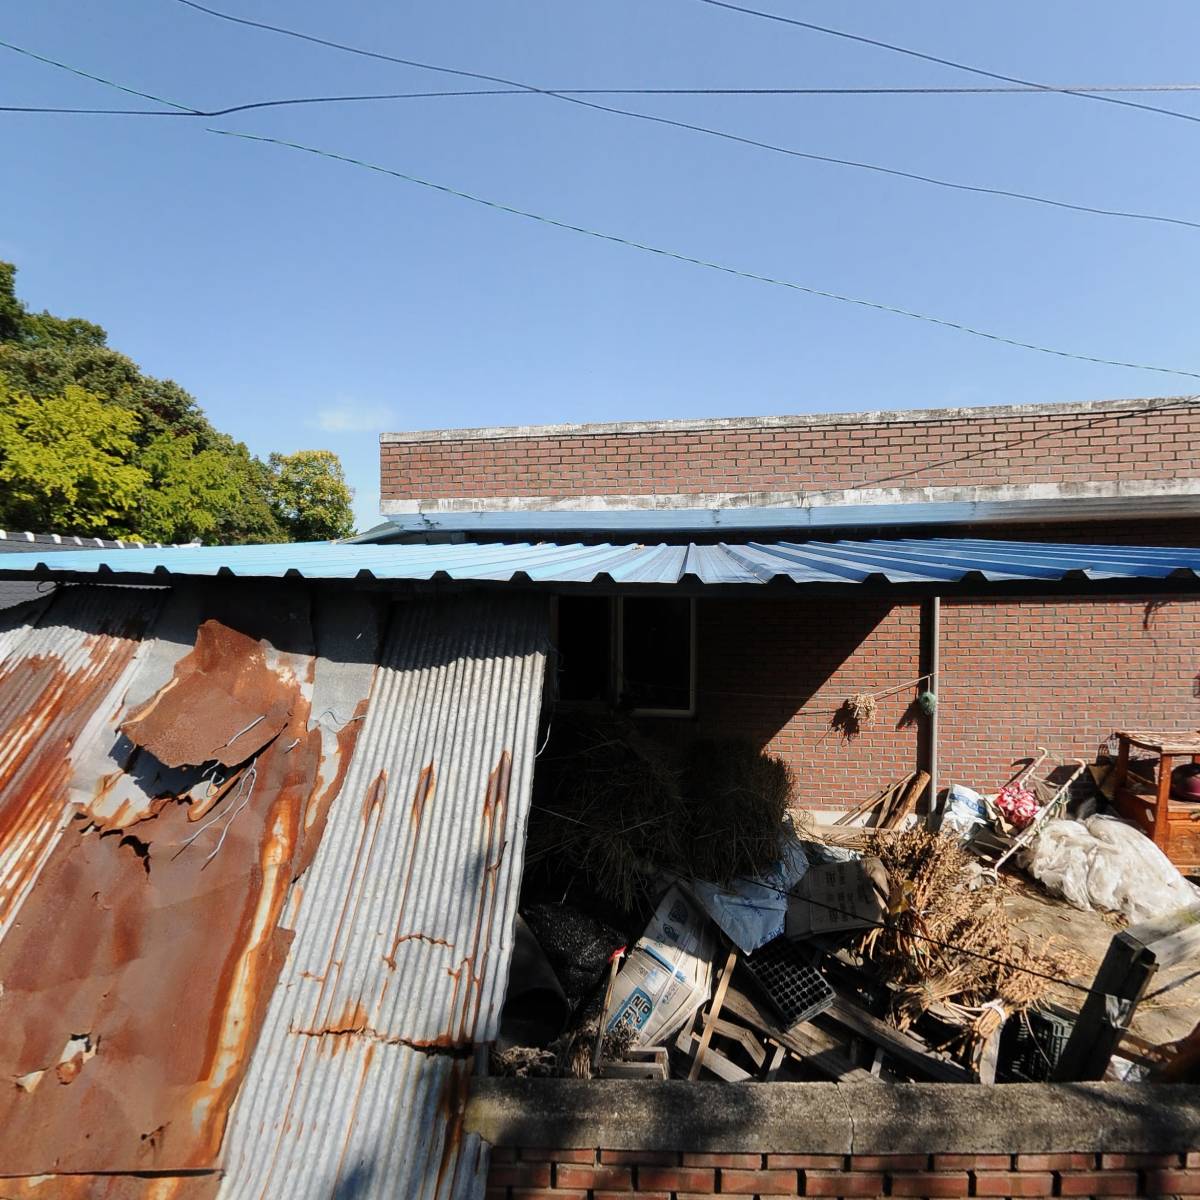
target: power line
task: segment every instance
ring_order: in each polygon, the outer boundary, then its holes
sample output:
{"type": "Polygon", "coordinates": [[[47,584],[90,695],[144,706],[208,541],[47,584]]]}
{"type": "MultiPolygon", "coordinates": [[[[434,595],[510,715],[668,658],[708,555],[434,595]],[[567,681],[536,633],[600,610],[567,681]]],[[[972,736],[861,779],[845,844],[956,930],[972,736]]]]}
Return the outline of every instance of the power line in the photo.
{"type": "MultiPolygon", "coordinates": [[[[170,112],[154,109],[105,109],[97,108],[2,105],[0,111],[38,113],[150,116],[217,116],[257,108],[300,104],[384,101],[406,99],[508,96],[542,94],[559,97],[578,96],[747,96],[754,97],[799,96],[988,95],[1002,94],[1045,95],[1048,89],[1028,86],[962,87],[911,87],[863,86],[859,87],[760,88],[578,88],[556,87],[543,90],[530,87],[514,87],[286,98],[248,103],[220,110],[201,110],[186,108],[170,112]]],[[[1067,93],[1200,93],[1200,83],[1175,84],[1103,85],[1055,85],[1051,91],[1067,93]]],[[[57,66],[64,65],[1,41],[5,47],[57,66]]],[[[109,81],[66,68],[103,84],[109,81]]]]}
{"type": "MultiPolygon", "coordinates": [[[[1139,109],[1193,122],[1200,122],[1200,116],[1107,95],[1068,89],[987,70],[956,61],[864,36],[769,12],[747,7],[724,0],[699,0],[712,6],[872,46],[984,77],[1048,92],[1055,92],[1106,103],[1139,109]]],[[[192,0],[178,0],[182,3],[192,3],[192,0]]]]}
{"type": "MultiPolygon", "coordinates": [[[[1103,359],[1093,355],[1079,354],[1044,346],[1031,342],[1024,342],[940,317],[934,317],[877,301],[864,299],[810,287],[795,282],[740,269],[663,248],[605,233],[541,215],[461,191],[443,184],[439,184],[355,158],[285,140],[281,138],[271,138],[255,134],[209,128],[209,133],[217,133],[224,137],[242,138],[251,142],[262,142],[281,146],[349,164],[409,182],[493,209],[551,226],[630,248],[697,266],[761,283],[765,283],[829,300],[833,300],[866,308],[932,324],[955,330],[969,335],[1020,349],[1032,350],[1040,354],[1050,354],[1060,358],[1109,366],[1123,367],[1133,371],[1148,371],[1200,379],[1200,372],[1182,370],[1182,368],[1157,366],[1113,359],[1103,359]]],[[[21,54],[28,54],[33,58],[81,77],[139,96],[193,113],[198,111],[142,92],[136,92],[121,85],[42,55],[35,54],[6,42],[0,42],[0,46],[15,50],[21,54]]],[[[198,4],[192,0],[177,0],[179,2],[240,24],[259,25],[259,23],[217,12],[198,4]]],[[[541,91],[525,84],[517,84],[518,88],[529,91],[541,91]]],[[[352,48],[352,53],[362,53],[379,58],[377,52],[361,52],[352,48]]],[[[320,41],[305,34],[295,34],[305,40],[320,41]]],[[[587,101],[570,101],[583,104],[589,107],[599,107],[587,101]]],[[[492,82],[510,84],[511,80],[497,79],[492,82]]],[[[452,73],[461,73],[452,68],[444,68],[452,73]]],[[[263,26],[274,30],[277,26],[263,26]]],[[[444,70],[434,66],[433,70],[444,70]]],[[[648,114],[628,114],[644,116],[648,114]]],[[[281,32],[290,32],[286,30],[277,30],[281,32]]]]}
{"type": "MultiPolygon", "coordinates": [[[[947,189],[994,196],[1095,215],[1167,224],[1200,229],[1200,222],[1163,215],[1075,203],[1008,189],[963,183],[872,163],[813,153],[766,142],[730,132],[661,116],[593,104],[601,110],[710,136],[785,156],[876,173],[947,189]]],[[[360,101],[374,101],[461,96],[527,95],[531,93],[518,89],[494,89],[483,91],[451,91],[298,98],[254,102],[210,110],[185,109],[181,106],[176,110],[57,108],[0,106],[0,112],[11,112],[192,118],[199,117],[214,118],[252,110],[291,106],[360,101]]]]}
{"type": "Polygon", "coordinates": [[[351,165],[392,177],[492,209],[568,231],[714,271],[835,301],[859,306],[932,324],[1002,344],[1072,360],[1200,379],[1200,372],[1108,359],[1061,350],[1011,338],[953,321],[879,302],[845,295],[717,263],[534,213],[362,160],[273,137],[209,128],[208,132],[250,141],[276,145],[351,165]]]}
{"type": "Polygon", "coordinates": [[[0,41],[0,46],[91,81],[97,82],[125,93],[165,105],[189,115],[199,115],[196,110],[163,98],[125,86],[115,82],[70,66],[58,61],[4,41],[0,41]]]}
{"type": "MultiPolygon", "coordinates": [[[[722,130],[662,116],[600,104],[577,98],[583,94],[607,94],[611,91],[633,94],[702,94],[698,90],[602,89],[568,92],[544,90],[522,83],[500,89],[289,98],[254,102],[208,110],[195,109],[162,99],[158,102],[172,105],[173,110],[70,109],[0,106],[0,111],[99,115],[193,117],[218,117],[253,110],[301,105],[464,96],[488,96],[518,94],[540,94],[578,104],[594,110],[684,130],[781,155],[899,178],[945,189],[998,197],[1094,215],[1196,228],[1200,228],[1200,222],[1163,215],[1070,202],[1004,188],[958,182],[877,164],[798,150],[722,130]]],[[[146,95],[3,41],[1,46],[88,79],[142,96],[146,95]]],[[[229,16],[186,0],[178,1],[235,22],[259,27],[260,23],[229,16]]],[[[306,39],[310,36],[273,26],[261,27],[306,39]]],[[[456,69],[415,63],[427,70],[457,73],[456,69]]],[[[333,43],[327,43],[354,53],[377,54],[333,43]]],[[[408,60],[393,60],[411,65],[408,60]]]]}
{"type": "MultiPolygon", "coordinates": [[[[544,89],[512,79],[398,57],[322,38],[291,29],[229,14],[192,0],[176,0],[180,4],[226,21],[287,36],[344,52],[436,72],[468,77],[531,93],[540,94],[602,112],[676,128],[745,145],[768,152],[901,178],[946,189],[988,195],[1072,211],[1117,218],[1156,222],[1196,228],[1200,223],[1186,219],[1069,202],[1008,189],[963,183],[880,165],[792,149],[730,132],[672,118],[601,104],[581,98],[582,94],[595,94],[544,89]]],[[[1055,90],[1023,80],[1010,80],[1016,85],[1037,92],[1055,90]]],[[[233,110],[227,109],[216,115],[226,115],[233,110]]]]}

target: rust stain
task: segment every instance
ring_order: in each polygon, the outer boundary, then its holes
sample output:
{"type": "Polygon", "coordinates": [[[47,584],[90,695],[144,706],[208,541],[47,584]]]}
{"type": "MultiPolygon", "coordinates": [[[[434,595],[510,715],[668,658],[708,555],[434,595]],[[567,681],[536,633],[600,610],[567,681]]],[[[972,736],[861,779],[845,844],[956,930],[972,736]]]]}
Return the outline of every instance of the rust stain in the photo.
{"type": "Polygon", "coordinates": [[[289,684],[268,665],[263,643],[212,618],[200,624],[194,648],[177,663],[171,680],[123,721],[119,731],[169,767],[200,766],[214,760],[229,768],[244,762],[275,738],[289,723],[292,695],[298,693],[294,681],[289,684]]]}
{"type": "Polygon", "coordinates": [[[449,1013],[448,1032],[462,1044],[473,1042],[482,1002],[482,989],[487,967],[496,896],[496,878],[506,847],[503,831],[506,821],[511,773],[511,753],[505,748],[489,776],[483,806],[487,839],[471,949],[460,961],[456,972],[451,972],[455,981],[449,1013]],[[455,1023],[455,1007],[459,1009],[457,1029],[455,1023]]]}
{"type": "Polygon", "coordinates": [[[436,781],[436,774],[434,765],[432,761],[422,768],[419,774],[411,805],[411,814],[410,823],[414,830],[419,829],[426,805],[432,797],[436,781]]]}
{"type": "MultiPolygon", "coordinates": [[[[284,712],[288,736],[267,739],[254,754],[253,787],[228,793],[201,826],[190,821],[186,797],[161,796],[148,818],[113,836],[100,837],[89,819],[76,820],[46,853],[64,810],[70,747],[130,659],[136,643],[91,652],[96,671],[67,673],[56,661],[10,660],[0,666],[0,710],[15,692],[33,698],[0,735],[0,850],[26,849],[3,879],[5,903],[22,887],[26,859],[44,858],[27,872],[36,882],[0,945],[0,1061],[19,1085],[0,1090],[0,1161],[8,1174],[124,1177],[123,1172],[209,1169],[216,1165],[228,1108],[243,1074],[292,934],[278,926],[290,889],[302,815],[318,776],[320,739],[307,737],[308,708],[297,683],[303,671],[263,669],[284,712]],[[70,1043],[88,1029],[91,1048],[70,1043]],[[299,738],[300,752],[284,750],[299,738]]],[[[183,730],[177,745],[187,742],[193,690],[168,685],[151,702],[159,729],[183,730]]],[[[262,643],[242,633],[213,642],[225,653],[263,658],[262,643]]],[[[238,679],[237,664],[221,664],[209,655],[214,676],[238,679]]],[[[155,1194],[182,1194],[175,1180],[159,1179],[155,1194]]],[[[226,732],[221,739],[241,754],[244,746],[226,732]]],[[[121,1196],[149,1196],[145,1182],[121,1196]]]]}
{"type": "Polygon", "coordinates": [[[337,731],[334,737],[334,774],[329,782],[314,790],[306,806],[303,823],[303,837],[294,872],[297,877],[308,868],[324,830],[332,804],[341,793],[369,707],[369,697],[364,697],[357,704],[351,719],[337,731]]]}
{"type": "Polygon", "coordinates": [[[386,796],[387,774],[382,768],[376,777],[368,788],[363,800],[361,814],[364,823],[369,822],[373,816],[377,816],[381,812],[386,796]]]}
{"type": "Polygon", "coordinates": [[[70,753],[82,732],[131,661],[149,611],[138,620],[107,621],[107,631],[83,636],[84,665],[69,671],[64,661],[52,655],[11,656],[0,667],[0,919],[1,933],[46,862],[61,823],[69,817],[66,795],[72,769],[70,753]]]}
{"type": "Polygon", "coordinates": [[[396,970],[396,953],[399,946],[407,935],[403,932],[406,921],[406,908],[414,870],[420,849],[421,825],[427,808],[435,793],[436,781],[435,764],[431,761],[420,770],[410,807],[410,825],[412,829],[412,838],[404,875],[404,883],[399,906],[396,930],[389,953],[383,956],[383,960],[390,970],[396,970]]]}
{"type": "Polygon", "coordinates": [[[454,944],[442,938],[435,937],[425,933],[415,932],[402,935],[396,938],[393,947],[393,953],[396,946],[409,941],[415,940],[452,949],[454,944]]]}
{"type": "Polygon", "coordinates": [[[84,1174],[3,1178],[3,1200],[215,1200],[220,1188],[220,1177],[217,1172],[185,1175],[111,1174],[84,1174]]]}
{"type": "Polygon", "coordinates": [[[444,1181],[452,1183],[454,1179],[446,1180],[447,1170],[457,1170],[463,1130],[464,1120],[470,1085],[469,1063],[459,1062],[452,1065],[439,1101],[438,1112],[444,1123],[443,1142],[434,1191],[435,1196],[442,1194],[444,1181]]]}

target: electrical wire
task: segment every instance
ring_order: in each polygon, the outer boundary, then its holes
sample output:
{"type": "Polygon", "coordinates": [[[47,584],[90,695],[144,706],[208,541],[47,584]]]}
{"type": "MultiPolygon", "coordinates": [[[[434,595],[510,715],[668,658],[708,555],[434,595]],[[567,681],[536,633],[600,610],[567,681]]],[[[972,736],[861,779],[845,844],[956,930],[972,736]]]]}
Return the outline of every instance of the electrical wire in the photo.
{"type": "Polygon", "coordinates": [[[48,57],[4,41],[0,41],[0,46],[85,79],[99,83],[127,94],[159,103],[189,115],[200,115],[197,110],[151,94],[131,88],[102,77],[95,75],[48,57]]]}
{"type": "MultiPolygon", "coordinates": [[[[394,56],[318,37],[292,29],[236,16],[192,0],[176,0],[176,2],[219,19],[317,44],[344,52],[425,70],[499,84],[525,92],[547,96],[601,112],[677,128],[775,153],[903,178],[933,186],[1011,199],[1097,215],[1158,222],[1200,228],[1200,223],[1184,219],[1073,203],[1016,191],[957,182],[880,165],[796,150],[721,130],[680,120],[617,107],[583,99],[581,93],[540,88],[522,81],[394,56]]],[[[1029,81],[1013,79],[1009,83],[1036,92],[1061,90],[1029,81]]]]}
{"type": "MultiPolygon", "coordinates": [[[[153,109],[128,109],[0,105],[0,111],[40,113],[147,116],[217,116],[251,109],[287,105],[382,101],[429,98],[509,96],[540,94],[555,96],[753,96],[991,95],[996,94],[1046,95],[1046,88],[1017,86],[971,87],[865,87],[758,88],[578,88],[554,87],[541,92],[537,89],[517,87],[286,98],[243,104],[224,109],[168,111],[153,109]]],[[[1054,92],[1146,93],[1200,92],[1200,83],[1177,84],[1109,85],[1054,85],[1054,92]]],[[[0,43],[7,48],[39,57],[8,43],[0,43]]],[[[98,82],[109,82],[96,76],[84,75],[98,82]]],[[[50,65],[63,65],[42,57],[50,65]]]]}
{"type": "MultiPolygon", "coordinates": [[[[1200,379],[1200,372],[1084,355],[1015,339],[953,321],[875,301],[845,295],[733,267],[547,217],[362,160],[276,138],[209,127],[209,133],[277,145],[384,174],[499,211],[633,249],[761,283],[925,322],[1004,345],[1072,360],[1200,379]]],[[[357,53],[416,66],[426,65],[330,42],[307,35],[218,12],[190,0],[176,1],[233,22],[267,29],[357,53]]],[[[71,73],[127,92],[159,101],[158,97],[139,92],[0,40],[0,45],[71,73]]],[[[514,82],[450,68],[432,68],[455,74],[465,74],[507,84],[514,82]]],[[[161,102],[194,114],[199,111],[165,100],[161,102]]],[[[607,108],[569,97],[561,97],[588,107],[607,108]]],[[[529,85],[515,84],[522,90],[544,92],[529,85]]],[[[644,114],[630,114],[648,119],[659,120],[644,114]]]]}
{"type": "MultiPolygon", "coordinates": [[[[1046,980],[1088,995],[1105,996],[1103,992],[1072,980],[1044,972],[946,941],[906,929],[905,935],[1006,969],[1016,971],[1046,980]]],[[[816,900],[807,895],[768,883],[760,879],[742,876],[741,881],[755,884],[782,897],[801,899],[833,914],[862,920],[861,914],[816,900]]],[[[887,929],[887,922],[868,922],[867,928],[887,929]]]]}
{"type": "MultiPolygon", "coordinates": [[[[1099,102],[1129,107],[1194,122],[1200,122],[1200,115],[1192,114],[1107,95],[1064,88],[980,68],[964,63],[904,47],[869,37],[733,3],[728,0],[699,0],[704,4],[871,46],[992,79],[1044,91],[1070,95],[1099,102]]],[[[190,4],[193,0],[178,0],[190,4]]]]}
{"type": "Polygon", "coordinates": [[[482,197],[448,186],[352,157],[277,138],[209,127],[208,131],[223,136],[284,147],[382,174],[485,207],[570,232],[733,276],[843,303],[850,304],[947,328],[972,336],[1017,348],[1077,361],[1200,379],[1200,372],[1085,355],[1011,338],[957,322],[880,302],[833,292],[703,259],[559,220],[482,197]]]}
{"type": "MultiPolygon", "coordinates": [[[[584,92],[545,91],[523,84],[511,88],[459,91],[416,92],[288,98],[253,102],[203,111],[176,104],[172,111],[144,109],[61,108],[26,106],[0,106],[0,110],[9,112],[167,117],[220,117],[253,110],[305,105],[370,102],[449,97],[541,94],[577,103],[602,112],[676,128],[787,156],[886,175],[947,189],[987,195],[1102,216],[1200,228],[1200,222],[1177,217],[1080,204],[1012,190],[963,183],[876,164],[803,151],[672,118],[576,99],[580,94],[610,94],[603,90],[584,92]]],[[[98,77],[1,41],[0,46],[32,57],[88,79],[108,83],[98,77]]],[[[627,94],[647,94],[649,89],[629,89],[627,94]]],[[[697,94],[684,90],[656,94],[697,94]]],[[[445,70],[427,65],[428,70],[445,70]]]]}

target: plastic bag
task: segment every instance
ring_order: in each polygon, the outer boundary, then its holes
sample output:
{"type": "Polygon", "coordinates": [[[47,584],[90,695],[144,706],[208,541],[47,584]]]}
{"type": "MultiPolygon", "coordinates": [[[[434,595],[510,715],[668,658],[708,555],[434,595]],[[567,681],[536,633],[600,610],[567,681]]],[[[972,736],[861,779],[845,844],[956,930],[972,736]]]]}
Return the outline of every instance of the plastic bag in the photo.
{"type": "Polygon", "coordinates": [[[1079,909],[1097,908],[1120,912],[1134,924],[1197,902],[1200,891],[1187,881],[1158,847],[1136,827],[1116,818],[1097,815],[1084,820],[1061,820],[1049,822],[1022,857],[1025,867],[1035,879],[1079,909]]]}
{"type": "Polygon", "coordinates": [[[1010,783],[1000,790],[993,802],[994,806],[1007,821],[1017,830],[1025,829],[1036,817],[1039,811],[1037,799],[1034,793],[1020,784],[1010,783]]]}
{"type": "Polygon", "coordinates": [[[975,829],[988,823],[986,804],[982,796],[970,788],[960,785],[952,785],[947,791],[939,832],[952,834],[962,841],[967,841],[975,829]]]}

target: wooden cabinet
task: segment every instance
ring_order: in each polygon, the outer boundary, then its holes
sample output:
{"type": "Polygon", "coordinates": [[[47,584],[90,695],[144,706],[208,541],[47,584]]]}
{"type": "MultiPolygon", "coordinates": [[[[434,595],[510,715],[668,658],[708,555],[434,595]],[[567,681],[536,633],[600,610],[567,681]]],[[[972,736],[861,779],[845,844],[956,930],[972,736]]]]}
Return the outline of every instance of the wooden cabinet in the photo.
{"type": "Polygon", "coordinates": [[[1193,732],[1167,733],[1137,730],[1118,732],[1119,752],[1114,777],[1114,802],[1120,814],[1140,827],[1185,875],[1200,873],[1200,804],[1177,800],[1171,797],[1171,772],[1177,766],[1184,762],[1200,763],[1200,734],[1193,732]],[[1131,769],[1132,750],[1148,751],[1152,757],[1138,759],[1136,770],[1131,769]]]}

